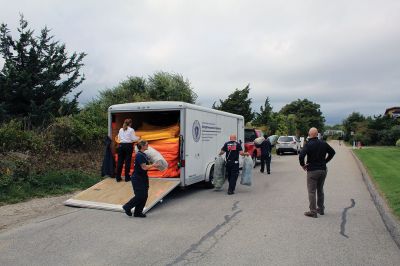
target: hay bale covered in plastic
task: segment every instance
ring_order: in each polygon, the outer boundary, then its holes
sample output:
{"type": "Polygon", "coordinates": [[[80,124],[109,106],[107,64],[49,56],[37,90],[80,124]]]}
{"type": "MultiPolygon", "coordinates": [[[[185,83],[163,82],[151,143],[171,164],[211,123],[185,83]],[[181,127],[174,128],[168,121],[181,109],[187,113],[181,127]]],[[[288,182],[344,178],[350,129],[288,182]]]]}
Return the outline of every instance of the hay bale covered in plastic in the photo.
{"type": "Polygon", "coordinates": [[[264,137],[259,137],[255,139],[254,142],[256,145],[261,145],[262,143],[265,139],[264,137]]]}
{"type": "Polygon", "coordinates": [[[218,156],[215,161],[214,165],[213,182],[215,188],[217,189],[221,189],[224,183],[225,179],[225,161],[223,157],[222,156],[218,156]]]}
{"type": "Polygon", "coordinates": [[[252,182],[252,178],[253,162],[250,156],[245,156],[244,160],[243,161],[243,165],[241,179],[240,184],[244,185],[251,186],[252,182]]]}
{"type": "MultiPolygon", "coordinates": [[[[147,156],[151,164],[156,163],[157,165],[157,167],[156,168],[161,171],[162,171],[168,168],[168,164],[167,162],[161,154],[161,153],[156,150],[150,146],[148,146],[148,149],[144,152],[147,156]]],[[[138,150],[137,147],[135,147],[135,151],[137,154],[138,150]]]]}

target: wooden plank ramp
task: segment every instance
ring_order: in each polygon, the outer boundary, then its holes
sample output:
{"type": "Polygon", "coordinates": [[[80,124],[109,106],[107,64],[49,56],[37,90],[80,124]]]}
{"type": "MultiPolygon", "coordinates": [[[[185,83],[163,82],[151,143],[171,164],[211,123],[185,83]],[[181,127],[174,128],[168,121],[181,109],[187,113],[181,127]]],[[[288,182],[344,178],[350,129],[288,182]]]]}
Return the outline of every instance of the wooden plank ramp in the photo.
{"type": "MultiPolygon", "coordinates": [[[[63,203],[68,206],[91,208],[112,211],[116,211],[123,212],[122,207],[128,200],[134,196],[131,182],[116,182],[116,180],[112,178],[107,178],[76,195],[63,203]]],[[[181,183],[179,178],[149,178],[149,195],[143,212],[147,212],[149,210],[158,202],[181,183]]]]}

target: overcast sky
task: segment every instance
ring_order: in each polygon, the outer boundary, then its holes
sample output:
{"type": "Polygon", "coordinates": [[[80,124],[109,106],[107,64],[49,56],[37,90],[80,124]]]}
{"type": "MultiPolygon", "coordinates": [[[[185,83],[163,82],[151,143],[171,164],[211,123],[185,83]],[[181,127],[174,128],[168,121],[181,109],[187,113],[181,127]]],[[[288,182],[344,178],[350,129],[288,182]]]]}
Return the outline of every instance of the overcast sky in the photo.
{"type": "Polygon", "coordinates": [[[237,88],[242,89],[250,83],[254,111],[258,110],[268,96],[275,111],[279,111],[282,106],[299,98],[306,98],[319,104],[328,124],[339,123],[353,111],[368,115],[383,114],[386,108],[400,105],[400,0],[384,0],[374,1],[362,0],[308,1],[304,0],[282,1],[232,1],[204,0],[194,1],[184,0],[126,1],[74,0],[64,1],[52,0],[20,1],[0,0],[0,22],[5,22],[15,34],[21,12],[37,34],[46,25],[51,29],[55,39],[65,43],[69,51],[84,52],[88,54],[84,60],[86,81],[78,88],[83,91],[79,102],[84,103],[97,96],[99,91],[114,87],[129,76],[147,77],[158,71],[163,71],[180,74],[191,82],[191,86],[198,95],[198,103],[209,108],[217,99],[224,99],[237,88]]]}

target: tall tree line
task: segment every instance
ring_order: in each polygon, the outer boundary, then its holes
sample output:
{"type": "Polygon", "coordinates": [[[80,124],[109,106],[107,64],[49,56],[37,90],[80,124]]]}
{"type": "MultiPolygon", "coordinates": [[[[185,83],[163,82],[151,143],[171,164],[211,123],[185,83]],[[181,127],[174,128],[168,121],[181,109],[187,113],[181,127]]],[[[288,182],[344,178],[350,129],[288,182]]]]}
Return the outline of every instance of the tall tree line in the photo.
{"type": "Polygon", "coordinates": [[[273,112],[269,97],[266,97],[263,107],[262,105],[259,112],[253,112],[251,106],[253,100],[249,97],[250,89],[250,85],[248,85],[241,90],[237,89],[224,100],[220,99],[218,106],[215,102],[212,108],[242,115],[244,116],[245,121],[248,126],[254,126],[264,128],[267,134],[306,136],[310,127],[316,127],[321,131],[323,131],[325,119],[320,110],[320,105],[306,99],[298,99],[282,107],[279,112],[273,112]]]}

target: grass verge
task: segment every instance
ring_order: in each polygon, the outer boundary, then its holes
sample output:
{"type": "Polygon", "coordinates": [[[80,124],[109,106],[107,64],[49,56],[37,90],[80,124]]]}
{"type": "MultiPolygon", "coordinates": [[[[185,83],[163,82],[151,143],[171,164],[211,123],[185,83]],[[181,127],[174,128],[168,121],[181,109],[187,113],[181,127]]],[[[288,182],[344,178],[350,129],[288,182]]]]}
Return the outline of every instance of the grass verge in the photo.
{"type": "Polygon", "coordinates": [[[395,216],[400,219],[400,148],[392,147],[369,147],[369,148],[354,150],[355,153],[362,162],[376,185],[378,189],[385,198],[390,208],[392,209],[395,216]]]}
{"type": "Polygon", "coordinates": [[[98,175],[91,174],[76,170],[63,170],[61,171],[53,171],[40,175],[31,175],[22,180],[9,180],[12,182],[4,182],[4,175],[1,183],[0,181],[0,205],[15,203],[28,200],[29,199],[37,197],[42,197],[60,195],[87,188],[103,179],[98,175]]]}

